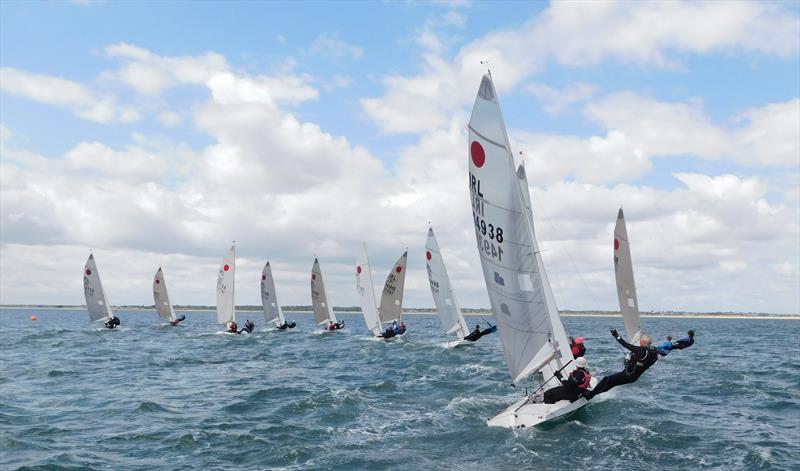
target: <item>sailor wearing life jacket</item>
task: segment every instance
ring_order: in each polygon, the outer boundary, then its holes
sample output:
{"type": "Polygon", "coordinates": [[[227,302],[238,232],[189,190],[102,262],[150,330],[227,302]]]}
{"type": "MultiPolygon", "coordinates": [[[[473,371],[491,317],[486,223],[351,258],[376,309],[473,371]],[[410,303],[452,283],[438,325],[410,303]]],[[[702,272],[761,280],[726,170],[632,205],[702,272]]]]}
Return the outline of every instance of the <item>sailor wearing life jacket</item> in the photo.
{"type": "Polygon", "coordinates": [[[584,392],[588,390],[592,376],[588,369],[588,362],[585,357],[578,357],[574,362],[577,368],[571,372],[567,379],[562,379],[560,372],[556,372],[555,376],[561,381],[562,385],[550,389],[544,392],[544,402],[547,404],[552,404],[562,400],[566,400],[573,402],[581,397],[584,392]]]}
{"type": "Polygon", "coordinates": [[[618,385],[634,383],[649,367],[656,363],[659,355],[666,355],[666,352],[657,349],[651,345],[651,338],[647,335],[641,335],[639,344],[638,346],[630,344],[623,339],[615,329],[610,332],[620,344],[630,352],[625,364],[625,368],[620,372],[604,377],[596,387],[590,392],[586,394],[588,398],[609,390],[618,385]]]}

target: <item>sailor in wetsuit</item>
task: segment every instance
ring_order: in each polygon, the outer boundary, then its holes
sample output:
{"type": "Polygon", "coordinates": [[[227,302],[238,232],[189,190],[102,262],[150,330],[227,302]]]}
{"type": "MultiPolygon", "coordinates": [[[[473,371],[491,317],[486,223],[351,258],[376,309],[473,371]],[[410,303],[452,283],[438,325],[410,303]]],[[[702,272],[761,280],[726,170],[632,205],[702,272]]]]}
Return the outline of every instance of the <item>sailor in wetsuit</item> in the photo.
{"type": "Polygon", "coordinates": [[[673,343],[672,349],[684,349],[689,347],[693,345],[694,341],[694,334],[695,334],[693,330],[690,330],[687,332],[687,336],[673,343]]]}
{"type": "Polygon", "coordinates": [[[296,325],[296,323],[292,321],[288,321],[276,327],[280,330],[284,330],[288,328],[290,329],[295,327],[296,325]]]}
{"type": "Polygon", "coordinates": [[[238,328],[238,326],[235,321],[231,321],[228,325],[228,329],[227,332],[230,333],[239,333],[238,328]]]}
{"type": "Polygon", "coordinates": [[[626,360],[624,369],[617,373],[604,377],[594,389],[585,393],[585,398],[590,399],[596,395],[608,391],[616,386],[633,383],[650,367],[655,364],[658,359],[659,354],[663,355],[667,352],[657,350],[656,348],[651,346],[651,338],[647,335],[641,335],[640,339],[639,346],[631,345],[622,338],[616,330],[612,330],[611,333],[620,344],[631,352],[626,360]]]}
{"type": "Polygon", "coordinates": [[[570,336],[570,345],[573,356],[576,359],[585,355],[586,349],[584,344],[584,340],[581,336],[576,339],[572,339],[570,336]]]}
{"type": "Polygon", "coordinates": [[[672,336],[667,336],[665,341],[659,344],[655,345],[655,348],[660,351],[659,353],[663,356],[665,356],[674,348],[672,340],[672,336]]]}
{"type": "Polygon", "coordinates": [[[544,392],[544,403],[548,404],[552,404],[562,400],[566,400],[573,402],[580,398],[584,392],[588,390],[592,376],[588,369],[588,363],[585,357],[579,357],[574,362],[577,368],[571,372],[567,379],[563,379],[560,372],[555,373],[556,378],[561,382],[561,385],[550,389],[544,392]]]}
{"type": "Polygon", "coordinates": [[[331,321],[329,321],[328,330],[331,331],[338,330],[344,328],[344,321],[338,321],[335,323],[331,321]]]}
{"type": "Polygon", "coordinates": [[[186,319],[185,313],[184,315],[181,315],[181,317],[174,320],[175,321],[170,321],[170,323],[172,326],[176,326],[186,319]]]}
{"type": "Polygon", "coordinates": [[[109,329],[114,329],[121,324],[120,320],[117,316],[111,315],[111,317],[105,323],[105,327],[109,329]]]}
{"type": "Polygon", "coordinates": [[[406,331],[406,326],[402,320],[399,325],[397,334],[400,335],[404,335],[406,331]]]}
{"type": "Polygon", "coordinates": [[[255,327],[254,323],[248,319],[245,323],[244,327],[240,330],[236,332],[240,334],[243,332],[252,333],[255,327]]]}
{"type": "Polygon", "coordinates": [[[471,333],[464,337],[464,340],[471,341],[477,341],[481,336],[481,330],[479,325],[475,325],[475,328],[471,333]]]}

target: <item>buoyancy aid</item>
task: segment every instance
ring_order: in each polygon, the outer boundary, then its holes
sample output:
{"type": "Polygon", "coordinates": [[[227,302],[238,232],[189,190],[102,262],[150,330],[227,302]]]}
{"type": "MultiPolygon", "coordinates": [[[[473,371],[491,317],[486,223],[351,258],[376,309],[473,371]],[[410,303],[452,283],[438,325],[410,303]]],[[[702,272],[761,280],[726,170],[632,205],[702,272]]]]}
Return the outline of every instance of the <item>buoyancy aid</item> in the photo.
{"type": "MultiPolygon", "coordinates": [[[[584,390],[589,387],[592,376],[588,370],[578,367],[575,371],[580,371],[583,375],[583,380],[580,384],[576,382],[578,388],[584,390]]],[[[574,376],[574,371],[573,373],[574,376]]]]}

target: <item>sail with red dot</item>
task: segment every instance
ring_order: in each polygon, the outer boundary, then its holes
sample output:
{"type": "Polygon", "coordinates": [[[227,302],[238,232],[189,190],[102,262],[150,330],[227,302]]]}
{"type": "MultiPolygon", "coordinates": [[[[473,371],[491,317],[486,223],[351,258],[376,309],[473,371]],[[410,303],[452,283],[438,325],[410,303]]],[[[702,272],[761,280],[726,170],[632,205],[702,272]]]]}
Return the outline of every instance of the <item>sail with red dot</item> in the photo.
{"type": "Polygon", "coordinates": [[[442,325],[443,330],[448,334],[454,334],[460,340],[467,336],[470,332],[462,314],[450,282],[440,249],[432,228],[429,228],[426,244],[426,251],[427,269],[431,291],[442,325]]]}
{"type": "Polygon", "coordinates": [[[382,330],[377,308],[375,297],[373,281],[368,256],[366,244],[362,244],[362,250],[356,261],[356,281],[357,293],[359,297],[362,313],[364,317],[367,328],[375,335],[381,334],[382,330]]]}
{"type": "Polygon", "coordinates": [[[83,278],[84,284],[84,290],[87,309],[89,313],[90,319],[92,321],[106,320],[113,315],[107,300],[100,278],[93,254],[90,255],[85,265],[83,278]]]}
{"type": "Polygon", "coordinates": [[[163,319],[169,321],[174,321],[176,317],[174,310],[170,302],[162,269],[163,268],[159,267],[154,277],[153,288],[154,304],[158,314],[163,319]]]}
{"type": "Polygon", "coordinates": [[[622,315],[627,337],[631,343],[637,343],[641,333],[640,316],[634,278],[630,248],[623,210],[620,207],[614,231],[614,248],[613,252],[616,282],[620,309],[622,315]]]}
{"type": "Polygon", "coordinates": [[[315,258],[312,268],[311,283],[311,293],[313,310],[316,323],[321,324],[331,322],[338,322],[332,308],[329,304],[320,266],[318,259],[315,258]]]}
{"type": "Polygon", "coordinates": [[[381,297],[379,316],[381,322],[385,323],[400,319],[402,311],[402,304],[404,289],[404,282],[406,273],[407,251],[397,261],[387,277],[384,286],[381,297]]]}
{"type": "Polygon", "coordinates": [[[217,281],[216,292],[216,307],[218,323],[227,324],[235,320],[235,245],[232,246],[220,265],[217,281]]]}
{"type": "Polygon", "coordinates": [[[283,325],[285,320],[280,303],[278,299],[274,279],[269,261],[267,261],[262,271],[261,283],[260,287],[261,291],[262,306],[265,320],[268,324],[274,322],[283,325]]]}

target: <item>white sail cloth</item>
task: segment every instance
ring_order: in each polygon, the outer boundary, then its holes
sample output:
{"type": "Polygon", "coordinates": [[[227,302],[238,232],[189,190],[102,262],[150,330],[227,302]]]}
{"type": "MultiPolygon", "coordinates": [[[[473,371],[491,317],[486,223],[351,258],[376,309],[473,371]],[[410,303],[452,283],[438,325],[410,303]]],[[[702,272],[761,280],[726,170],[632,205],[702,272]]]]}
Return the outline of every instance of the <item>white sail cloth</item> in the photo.
{"type": "Polygon", "coordinates": [[[485,279],[512,381],[516,383],[538,370],[547,375],[566,365],[563,371],[566,375],[575,367],[567,363],[572,359],[567,337],[560,319],[535,236],[526,175],[523,167],[516,167],[510,148],[496,93],[491,77],[488,73],[482,79],[470,119],[468,148],[469,180],[474,226],[485,279]]]}
{"type": "Polygon", "coordinates": [[[262,306],[266,323],[276,322],[281,325],[286,323],[277,294],[269,260],[263,268],[261,278],[261,292],[262,306]]]}
{"type": "Polygon", "coordinates": [[[404,291],[404,283],[406,271],[407,257],[407,250],[397,261],[387,277],[382,292],[379,314],[381,323],[391,322],[400,319],[402,312],[402,303],[404,291]]]}
{"type": "Polygon", "coordinates": [[[218,323],[227,324],[235,320],[235,245],[229,249],[229,251],[221,263],[218,273],[216,292],[216,307],[218,323]]]}
{"type": "Polygon", "coordinates": [[[311,291],[313,310],[316,323],[319,324],[330,322],[336,323],[337,321],[332,308],[328,302],[327,295],[318,259],[315,258],[311,275],[311,291]]]}
{"type": "Polygon", "coordinates": [[[637,343],[641,334],[640,315],[634,278],[630,248],[623,211],[620,207],[614,231],[614,262],[616,283],[620,310],[623,318],[626,335],[630,343],[637,343]]]}
{"type": "Polygon", "coordinates": [[[85,265],[83,279],[86,304],[91,321],[106,320],[114,316],[108,303],[99,275],[93,254],[90,254],[85,265]]]}
{"type": "Polygon", "coordinates": [[[381,323],[378,314],[371,271],[368,256],[366,244],[362,244],[362,251],[356,260],[356,285],[362,312],[367,328],[375,335],[379,335],[382,331],[381,323]]]}
{"type": "Polygon", "coordinates": [[[154,277],[153,288],[154,304],[158,314],[162,318],[171,322],[176,320],[176,316],[172,305],[169,298],[163,273],[162,268],[159,267],[154,277]]]}
{"type": "Polygon", "coordinates": [[[431,293],[444,330],[448,334],[454,334],[457,338],[462,339],[470,333],[451,285],[449,277],[433,229],[429,228],[426,244],[426,263],[431,293]]]}

